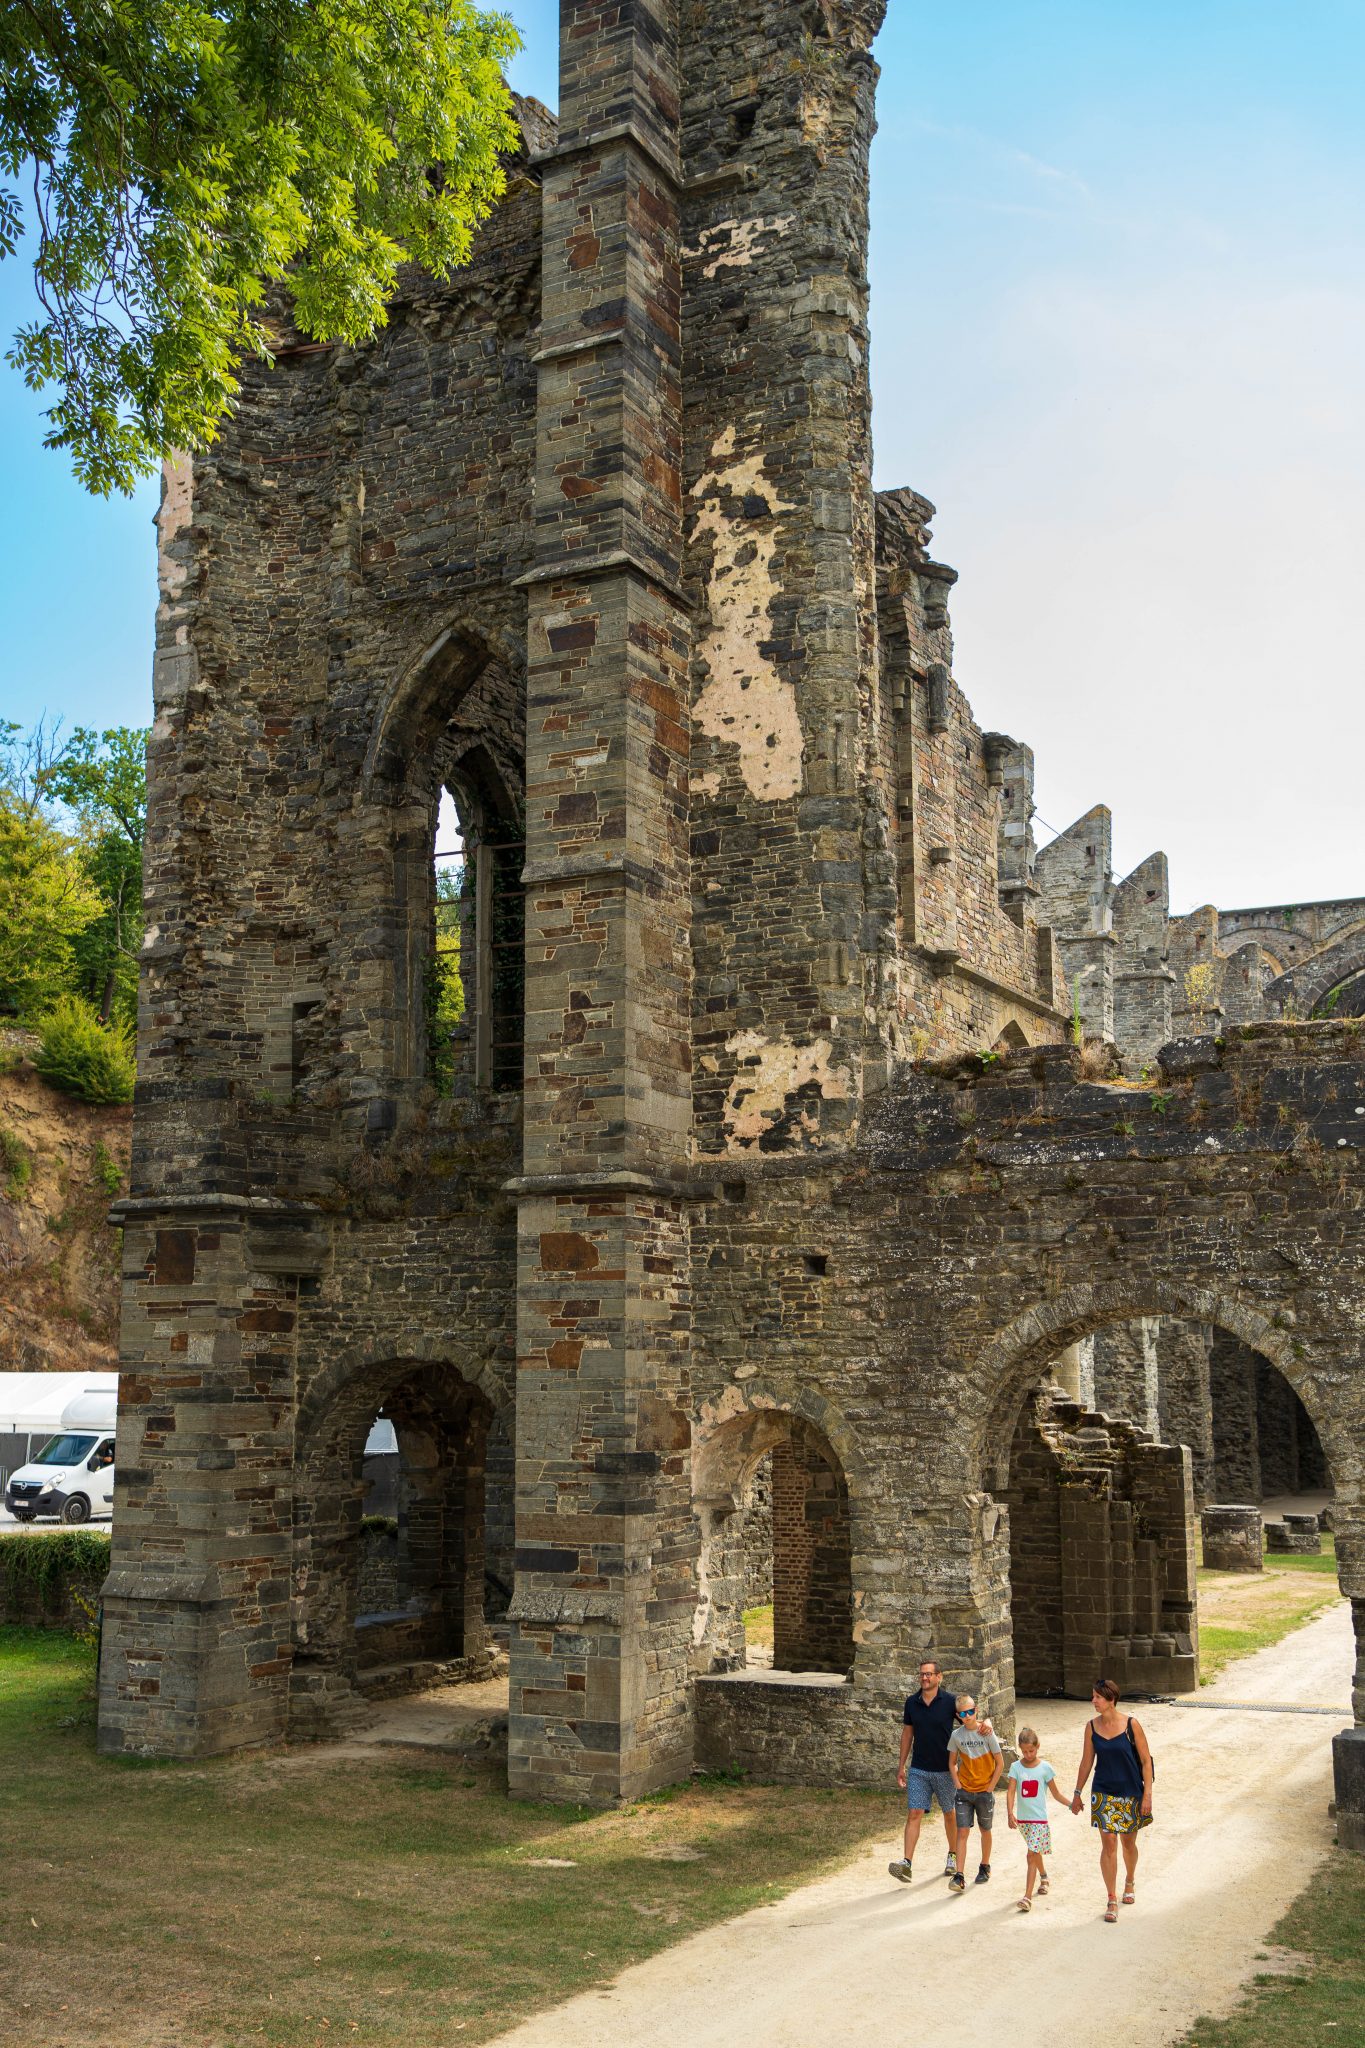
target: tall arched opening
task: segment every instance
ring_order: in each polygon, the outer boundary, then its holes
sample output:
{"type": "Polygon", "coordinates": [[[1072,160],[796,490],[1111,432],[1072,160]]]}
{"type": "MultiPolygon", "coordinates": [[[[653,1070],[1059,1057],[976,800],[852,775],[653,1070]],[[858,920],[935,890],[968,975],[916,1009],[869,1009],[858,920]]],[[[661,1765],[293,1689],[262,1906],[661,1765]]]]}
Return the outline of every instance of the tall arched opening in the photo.
{"type": "MultiPolygon", "coordinates": [[[[1023,1316],[993,1347],[998,1390],[988,1427],[985,1484],[1007,1511],[1004,1521],[1006,1620],[1016,1694],[1085,1697],[1096,1674],[1113,1676],[1130,1698],[1188,1692],[1199,1684],[1199,1519],[1190,1445],[1163,1439],[1163,1417],[1202,1408],[1207,1470],[1212,1473],[1217,1385],[1210,1386],[1207,1362],[1228,1346],[1250,1354],[1259,1377],[1274,1386],[1281,1409],[1306,1419],[1298,1476],[1321,1469],[1325,1492],[1331,1490],[1330,1449],[1313,1422],[1313,1380],[1286,1336],[1257,1314],[1197,1293],[1154,1300],[1146,1317],[1114,1287],[1106,1310],[1087,1289],[1023,1316]],[[1161,1362],[1168,1354],[1177,1369],[1171,1389],[1162,1382],[1161,1362]],[[1163,1342],[1152,1348],[1153,1326],[1178,1340],[1167,1353],[1163,1342]]],[[[1335,1559],[1346,1592],[1354,1566],[1355,1512],[1346,1502],[1344,1542],[1335,1559]]],[[[1358,1630],[1365,1603],[1352,1602],[1358,1630]]],[[[1330,1533],[1321,1537],[1325,1557],[1334,1542],[1330,1533]]]]}
{"type": "Polygon", "coordinates": [[[368,1698],[428,1682],[434,1675],[480,1677],[487,1667],[488,1640],[485,1619],[485,1458],[492,1409],[484,1394],[453,1367],[399,1361],[354,1375],[318,1416],[309,1418],[297,1458],[290,1732],[309,1736],[334,1732],[362,1715],[368,1698]],[[366,1528],[366,1446],[381,1410],[397,1441],[395,1538],[389,1570],[375,1571],[372,1521],[366,1528]]]}
{"type": "Polygon", "coordinates": [[[813,1422],[784,1410],[761,1408],[730,1420],[704,1440],[694,1459],[694,1497],[701,1528],[693,1667],[698,1673],[767,1668],[776,1672],[847,1673],[853,1664],[852,1535],[847,1481],[833,1446],[813,1422]],[[770,1631],[745,1627],[745,1616],[771,1609],[770,1650],[764,1638],[770,1631]]]}
{"type": "Polygon", "coordinates": [[[382,1013],[391,1035],[385,1056],[388,1078],[400,1092],[430,1088],[440,1095],[515,1092],[521,1088],[524,998],[525,719],[524,652],[506,636],[462,627],[449,629],[424,649],[400,678],[380,712],[365,761],[363,830],[387,841],[390,880],[385,904],[364,907],[385,939],[390,978],[382,1013]]]}

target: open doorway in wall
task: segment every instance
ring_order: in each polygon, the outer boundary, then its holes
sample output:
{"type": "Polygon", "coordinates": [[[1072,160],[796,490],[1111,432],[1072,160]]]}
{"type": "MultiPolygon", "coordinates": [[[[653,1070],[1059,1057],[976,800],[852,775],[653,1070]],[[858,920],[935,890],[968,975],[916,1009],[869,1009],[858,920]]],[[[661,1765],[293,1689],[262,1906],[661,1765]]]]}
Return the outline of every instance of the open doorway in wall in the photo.
{"type": "Polygon", "coordinates": [[[762,1410],[723,1425],[698,1451],[694,1474],[702,1536],[699,1581],[701,1597],[695,1631],[696,1669],[847,1673],[853,1662],[850,1518],[847,1483],[832,1448],[814,1425],[780,1410],[762,1410]]]}
{"type": "MultiPolygon", "coordinates": [[[[1008,1509],[1009,1616],[1017,1696],[1086,1697],[1095,1675],[1113,1677],[1128,1699],[1191,1693],[1232,1657],[1274,1640],[1335,1602],[1337,1587],[1333,1535],[1306,1502],[1330,1508],[1331,1484],[1320,1441],[1298,1395],[1274,1366],[1221,1328],[1147,1317],[1108,1325],[1058,1355],[1015,1410],[1005,1468],[997,1477],[997,1496],[1008,1509]],[[1237,1503],[1237,1555],[1222,1546],[1205,1556],[1194,1472],[1218,1473],[1220,1360],[1237,1358],[1241,1406],[1237,1440],[1245,1459],[1260,1437],[1247,1405],[1254,1394],[1273,1400],[1274,1477],[1321,1475],[1319,1494],[1288,1496],[1305,1508],[1300,1520],[1276,1521],[1277,1502],[1247,1480],[1251,1500],[1237,1503]],[[1171,1422],[1196,1443],[1164,1440],[1171,1422]]],[[[1215,1531],[1232,1508],[1209,1501],[1215,1531]]]]}
{"type": "Polygon", "coordinates": [[[1133,1422],[1164,1440],[1190,1448],[1196,1506],[1236,1502],[1259,1505],[1266,1521],[1290,1512],[1321,1513],[1331,1505],[1330,1481],[1319,1435],[1299,1395],[1273,1363],[1224,1329],[1171,1317],[1145,1317],[1108,1325],[1074,1348],[1074,1389],[1097,1410],[1133,1422]]]}
{"type": "Polygon", "coordinates": [[[482,1677],[489,1657],[485,1613],[485,1459],[491,1411],[485,1398],[453,1368],[391,1366],[353,1378],[308,1429],[300,1449],[295,1538],[294,1664],[291,1685],[291,1727],[296,1734],[323,1734],[344,1726],[364,1702],[446,1677],[482,1677]]]}

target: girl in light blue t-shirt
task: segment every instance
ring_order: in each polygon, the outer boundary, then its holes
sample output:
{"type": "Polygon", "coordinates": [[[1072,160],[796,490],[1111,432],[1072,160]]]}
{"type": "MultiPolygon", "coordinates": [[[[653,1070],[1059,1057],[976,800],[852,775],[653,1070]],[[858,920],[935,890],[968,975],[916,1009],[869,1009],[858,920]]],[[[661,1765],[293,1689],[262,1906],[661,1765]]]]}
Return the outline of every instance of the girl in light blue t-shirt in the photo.
{"type": "Polygon", "coordinates": [[[1031,1911],[1035,1882],[1040,1896],[1048,1893],[1049,1883],[1044,1858],[1052,1849],[1048,1810],[1048,1793],[1064,1805],[1070,1804],[1057,1786],[1055,1768],[1039,1757],[1039,1738],[1033,1729],[1024,1727],[1018,1733],[1019,1756],[1010,1767],[1005,1780],[1009,1827],[1022,1833],[1027,1853],[1026,1891],[1018,1902],[1020,1912],[1031,1911]]]}

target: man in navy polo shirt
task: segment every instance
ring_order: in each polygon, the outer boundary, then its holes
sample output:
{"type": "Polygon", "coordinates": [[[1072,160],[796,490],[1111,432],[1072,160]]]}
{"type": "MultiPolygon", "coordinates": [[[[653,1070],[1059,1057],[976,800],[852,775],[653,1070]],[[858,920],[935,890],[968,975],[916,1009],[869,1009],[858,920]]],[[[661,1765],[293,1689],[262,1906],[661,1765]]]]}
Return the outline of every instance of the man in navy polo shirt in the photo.
{"type": "Polygon", "coordinates": [[[907,1818],[905,1826],[903,1860],[891,1862],[888,1872],[902,1882],[910,1883],[912,1859],[924,1817],[936,1795],[943,1816],[948,1845],[945,1876],[956,1873],[954,1803],[956,1794],[948,1762],[948,1742],[956,1726],[956,1697],[943,1688],[941,1668],[935,1660],[926,1658],[920,1666],[920,1690],[905,1701],[897,1781],[907,1792],[907,1818]]]}

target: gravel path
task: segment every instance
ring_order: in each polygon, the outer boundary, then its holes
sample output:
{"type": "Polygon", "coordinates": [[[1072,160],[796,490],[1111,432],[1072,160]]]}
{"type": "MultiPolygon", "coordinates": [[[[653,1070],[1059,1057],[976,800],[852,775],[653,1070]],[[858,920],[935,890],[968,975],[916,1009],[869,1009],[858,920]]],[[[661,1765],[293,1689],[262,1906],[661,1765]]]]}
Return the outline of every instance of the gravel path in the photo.
{"type": "MultiPolygon", "coordinates": [[[[843,2048],[848,2041],[953,2048],[981,2039],[1030,2048],[1096,2041],[1108,2048],[1166,2048],[1197,2015],[1227,2011],[1254,1970],[1270,1928],[1330,1847],[1330,1736],[1349,1720],[1350,1616],[1344,1601],[1278,1645],[1237,1662],[1198,1696],[1205,1706],[1140,1708],[1157,1762],[1156,1825],[1144,1834],[1137,1905],[1106,1926],[1095,1833],[1055,1806],[1052,1892],[1027,1917],[1016,1912],[1024,1856],[999,1815],[992,1883],[951,1897],[941,1876],[943,1839],[937,1815],[926,1825],[915,1883],[903,1888],[885,1874],[898,1829],[893,1777],[897,1729],[888,1728],[888,1825],[885,1843],[833,1876],[697,1936],[626,1972],[607,1990],[584,1994],[498,2038],[500,2048],[651,2048],[670,2036],[694,2048],[843,2048]],[[1235,1711],[1229,1703],[1274,1703],[1340,1709],[1340,1721],[1327,1715],[1235,1711]]],[[[1046,1702],[1026,1709],[1065,1785],[1072,1785],[1087,1708],[1078,1702],[1046,1702]]]]}

